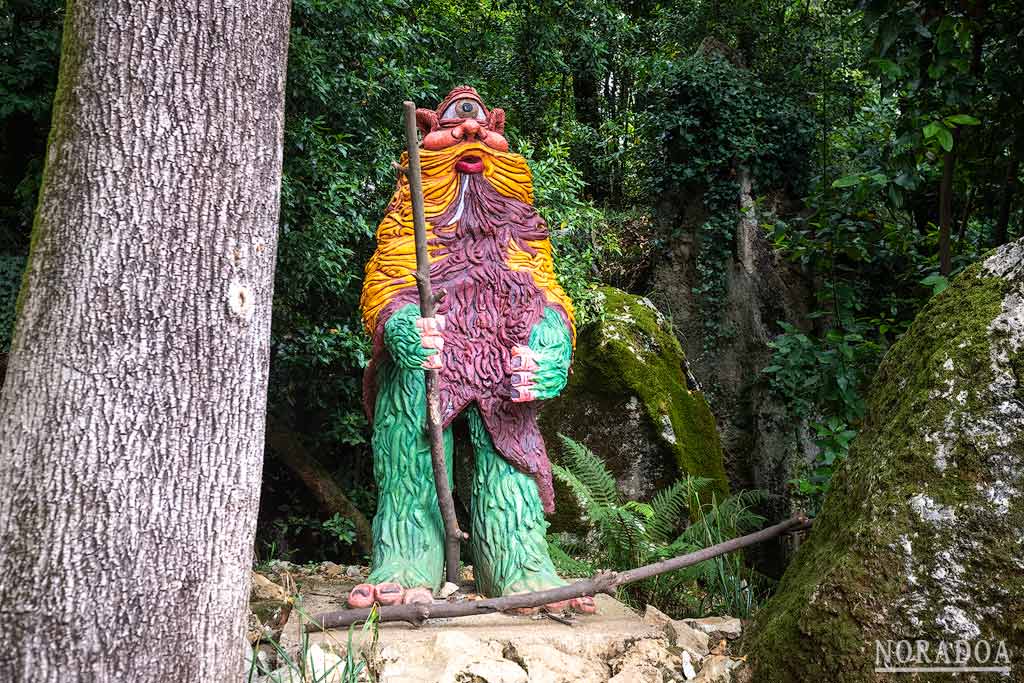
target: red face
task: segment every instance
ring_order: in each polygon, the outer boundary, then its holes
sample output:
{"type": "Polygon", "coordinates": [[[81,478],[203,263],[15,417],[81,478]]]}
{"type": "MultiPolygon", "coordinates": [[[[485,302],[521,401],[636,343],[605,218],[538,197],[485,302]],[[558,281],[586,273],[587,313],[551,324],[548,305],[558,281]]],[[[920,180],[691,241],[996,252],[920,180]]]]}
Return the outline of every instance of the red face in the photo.
{"type": "MultiPolygon", "coordinates": [[[[472,143],[479,143],[498,152],[508,152],[509,145],[503,134],[505,114],[501,109],[487,110],[475,90],[464,86],[452,91],[436,111],[417,109],[417,123],[423,134],[422,147],[427,150],[438,151],[472,143]]],[[[480,173],[483,169],[482,160],[475,154],[468,154],[456,163],[456,170],[463,173],[480,173]]]]}

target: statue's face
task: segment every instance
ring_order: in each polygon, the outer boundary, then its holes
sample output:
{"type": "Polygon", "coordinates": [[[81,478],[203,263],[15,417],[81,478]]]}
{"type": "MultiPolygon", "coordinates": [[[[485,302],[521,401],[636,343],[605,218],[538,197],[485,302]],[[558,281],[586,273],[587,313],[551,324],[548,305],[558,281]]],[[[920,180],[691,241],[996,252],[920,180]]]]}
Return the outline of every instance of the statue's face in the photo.
{"type": "Polygon", "coordinates": [[[422,143],[423,149],[434,151],[446,150],[463,146],[468,147],[466,156],[457,162],[456,170],[463,173],[481,173],[484,167],[478,153],[480,145],[498,152],[507,152],[509,147],[504,135],[504,112],[500,109],[488,110],[474,89],[467,87],[460,87],[452,91],[435,111],[418,110],[418,123],[425,133],[422,143]]]}

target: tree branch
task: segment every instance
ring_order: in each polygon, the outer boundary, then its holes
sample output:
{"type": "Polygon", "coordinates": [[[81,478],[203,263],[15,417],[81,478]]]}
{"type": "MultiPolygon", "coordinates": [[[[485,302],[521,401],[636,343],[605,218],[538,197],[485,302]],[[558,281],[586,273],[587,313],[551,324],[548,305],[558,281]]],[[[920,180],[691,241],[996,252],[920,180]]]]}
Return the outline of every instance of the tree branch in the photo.
{"type": "Polygon", "coordinates": [[[802,514],[754,533],[743,536],[691,553],[619,573],[602,571],[589,578],[564,586],[547,590],[475,601],[453,602],[435,602],[431,604],[414,604],[334,611],[318,615],[306,628],[307,633],[348,626],[368,619],[372,609],[378,610],[378,621],[383,622],[406,622],[419,626],[428,619],[452,618],[534,607],[600,593],[612,594],[617,587],[696,564],[788,533],[810,528],[810,521],[802,514]]]}

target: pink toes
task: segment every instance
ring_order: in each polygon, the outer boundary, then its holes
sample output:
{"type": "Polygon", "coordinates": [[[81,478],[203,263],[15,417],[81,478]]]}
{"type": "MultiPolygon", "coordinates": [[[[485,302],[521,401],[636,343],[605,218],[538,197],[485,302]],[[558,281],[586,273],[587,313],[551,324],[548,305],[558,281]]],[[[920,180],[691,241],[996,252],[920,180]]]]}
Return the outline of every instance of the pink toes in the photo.
{"type": "Polygon", "coordinates": [[[391,582],[385,582],[377,585],[375,590],[377,602],[384,606],[396,605],[402,602],[403,595],[404,591],[399,584],[391,582]]]}
{"type": "Polygon", "coordinates": [[[363,583],[356,586],[351,590],[348,596],[347,603],[351,608],[368,608],[375,602],[375,590],[372,584],[363,583]]]}
{"type": "Polygon", "coordinates": [[[397,605],[401,603],[406,592],[399,584],[392,582],[385,582],[376,585],[365,583],[357,585],[350,591],[347,601],[350,608],[366,608],[371,606],[376,602],[383,606],[397,605]]]}
{"type": "Polygon", "coordinates": [[[431,604],[433,601],[433,596],[431,591],[426,588],[412,588],[407,590],[406,589],[403,599],[403,604],[431,604]]]}
{"type": "Polygon", "coordinates": [[[590,596],[583,596],[583,597],[572,599],[570,603],[571,608],[576,611],[583,614],[592,614],[596,612],[596,604],[594,598],[590,596]]]}

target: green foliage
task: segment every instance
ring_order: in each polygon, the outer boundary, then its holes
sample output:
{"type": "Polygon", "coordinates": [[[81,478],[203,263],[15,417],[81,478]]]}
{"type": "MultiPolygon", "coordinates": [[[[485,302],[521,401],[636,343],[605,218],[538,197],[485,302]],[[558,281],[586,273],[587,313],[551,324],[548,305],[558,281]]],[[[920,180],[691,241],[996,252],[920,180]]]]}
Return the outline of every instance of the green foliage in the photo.
{"type": "Polygon", "coordinates": [[[0,353],[5,353],[10,348],[15,320],[16,303],[21,284],[25,261],[24,257],[0,255],[0,353]]]}
{"type": "Polygon", "coordinates": [[[59,0],[10,0],[0,4],[0,253],[25,254],[43,166],[42,162],[50,120],[50,110],[56,85],[62,23],[65,3],[59,0]]]}
{"type": "MultiPolygon", "coordinates": [[[[563,445],[561,462],[553,466],[554,476],[567,486],[579,503],[593,531],[584,539],[575,539],[566,534],[549,536],[550,555],[561,571],[574,575],[592,574],[597,568],[624,570],[702,549],[753,530],[765,521],[751,509],[764,501],[760,492],[745,492],[718,501],[713,494],[703,503],[702,494],[709,490],[710,479],[686,476],[655,495],[649,503],[625,500],[603,462],[585,446],[561,434],[563,445]]],[[[744,568],[740,557],[736,554],[713,559],[695,566],[622,587],[619,598],[637,606],[652,604],[672,614],[731,614],[747,617],[763,597],[761,581],[744,568]]]]}
{"type": "MultiPolygon", "coordinates": [[[[630,292],[646,291],[648,269],[693,229],[696,289],[706,348],[730,339],[726,293],[738,218],[738,180],[743,169],[750,171],[763,225],[775,249],[815,288],[819,298],[812,314],[792,328],[780,327],[766,379],[795,416],[808,420],[822,455],[796,484],[814,508],[861,417],[863,388],[882,354],[904,331],[919,308],[992,244],[1020,234],[1019,160],[1024,149],[1024,48],[1013,3],[966,4],[945,0],[873,0],[861,8],[845,2],[640,3],[604,0],[480,3],[439,0],[294,0],[292,11],[269,407],[286,428],[300,434],[368,511],[374,496],[360,377],[371,350],[357,313],[363,266],[373,247],[373,231],[395,184],[391,163],[401,151],[400,104],[405,98],[430,106],[456,84],[473,84],[490,104],[505,108],[513,147],[526,155],[534,175],[537,206],[551,227],[559,279],[576,303],[581,326],[596,317],[595,285],[612,284],[630,292]],[[952,273],[939,272],[938,189],[946,161],[952,161],[952,273]]],[[[64,3],[53,0],[8,0],[0,9],[0,350],[9,344],[13,301],[27,250],[57,74],[64,3]]],[[[296,532],[282,536],[264,519],[265,541],[287,550],[314,532],[344,546],[302,500],[267,510],[296,532]]],[[[279,464],[269,458],[266,488],[282,481],[279,464]]]]}
{"type": "Polygon", "coordinates": [[[333,561],[351,554],[351,547],[356,542],[355,527],[351,520],[336,513],[326,520],[298,513],[288,513],[274,519],[269,537],[261,541],[261,555],[265,561],[276,559],[289,560],[297,555],[299,548],[304,548],[303,557],[333,561]],[[313,548],[316,552],[310,553],[313,548]]]}
{"type": "Polygon", "coordinates": [[[304,610],[300,596],[294,596],[292,608],[299,615],[300,639],[297,651],[290,653],[282,645],[272,638],[266,638],[261,641],[271,645],[279,667],[264,671],[255,655],[246,674],[246,683],[253,683],[265,676],[274,683],[357,683],[367,679],[368,667],[364,653],[373,650],[379,636],[379,613],[375,607],[365,622],[351,625],[346,633],[346,642],[343,647],[328,635],[330,642],[327,649],[323,645],[311,643],[309,634],[304,627],[316,620],[304,610]],[[330,652],[344,649],[345,655],[341,660],[323,670],[318,669],[319,659],[315,652],[318,648],[330,652]]]}
{"type": "Polygon", "coordinates": [[[693,291],[701,305],[701,315],[705,328],[704,343],[709,349],[730,332],[720,327],[726,298],[726,271],[734,250],[735,230],[739,215],[737,174],[742,166],[750,171],[760,189],[783,188],[798,190],[802,185],[813,120],[811,113],[791,100],[768,94],[755,75],[730,63],[722,55],[701,54],[685,59],[662,59],[653,63],[643,92],[644,118],[642,126],[647,144],[637,148],[648,162],[641,172],[649,180],[651,191],[677,196],[682,193],[697,192],[702,196],[705,219],[697,232],[697,283],[693,291]]]}

